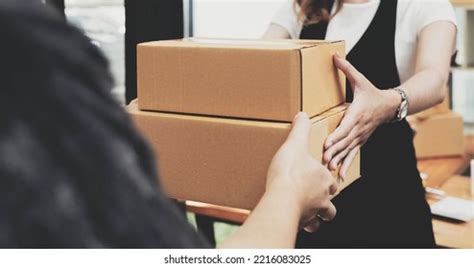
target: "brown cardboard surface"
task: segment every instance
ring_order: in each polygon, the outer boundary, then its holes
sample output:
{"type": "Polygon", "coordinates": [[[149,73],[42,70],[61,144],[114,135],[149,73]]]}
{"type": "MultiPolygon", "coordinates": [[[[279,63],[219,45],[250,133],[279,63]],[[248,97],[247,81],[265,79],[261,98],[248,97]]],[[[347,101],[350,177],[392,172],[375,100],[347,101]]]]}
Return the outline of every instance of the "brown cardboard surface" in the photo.
{"type": "Polygon", "coordinates": [[[471,8],[474,4],[472,1],[473,0],[451,0],[451,3],[455,6],[469,6],[467,7],[471,6],[471,8]]]}
{"type": "Polygon", "coordinates": [[[465,153],[464,143],[463,122],[462,116],[454,112],[450,112],[446,113],[433,115],[423,120],[418,120],[415,118],[410,118],[409,122],[415,132],[414,142],[417,158],[422,158],[439,157],[461,155],[465,153]]]}
{"type": "MultiPolygon", "coordinates": [[[[252,209],[257,203],[264,192],[267,170],[273,156],[285,140],[292,125],[288,123],[265,122],[248,120],[228,119],[211,117],[140,111],[134,102],[127,108],[137,126],[153,147],[157,155],[158,162],[162,184],[166,193],[173,198],[204,202],[212,204],[245,209],[252,209]]],[[[320,116],[312,119],[313,124],[311,134],[311,153],[317,159],[321,159],[324,141],[328,134],[333,131],[341,119],[346,107],[342,106],[333,109],[320,116]]],[[[359,177],[359,157],[353,163],[348,173],[349,178],[340,184],[340,191],[359,177]]]]}
{"type": "Polygon", "coordinates": [[[290,40],[282,41],[198,39],[177,40],[140,43],[137,48],[137,71],[139,106],[141,110],[172,112],[277,121],[290,122],[298,111],[303,110],[312,117],[343,103],[345,99],[345,76],[334,67],[332,57],[336,52],[345,56],[345,42],[330,42],[313,40],[295,41],[290,40]]]}

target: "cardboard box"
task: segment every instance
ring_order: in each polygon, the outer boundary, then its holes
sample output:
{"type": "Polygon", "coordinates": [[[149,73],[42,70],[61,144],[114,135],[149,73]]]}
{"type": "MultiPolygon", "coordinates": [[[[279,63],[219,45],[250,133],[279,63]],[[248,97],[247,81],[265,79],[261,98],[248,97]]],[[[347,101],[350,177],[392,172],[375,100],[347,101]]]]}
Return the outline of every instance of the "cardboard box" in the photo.
{"type": "Polygon", "coordinates": [[[313,117],[345,102],[345,77],[333,64],[333,54],[345,55],[345,43],[341,41],[333,42],[311,40],[301,41],[225,40],[213,39],[191,39],[151,42],[139,44],[137,50],[137,72],[139,106],[140,110],[158,111],[240,118],[246,118],[275,121],[290,122],[298,111],[304,111],[313,117]]]}
{"type": "Polygon", "coordinates": [[[469,6],[473,5],[473,4],[472,0],[451,0],[451,3],[456,6],[458,5],[462,6],[465,5],[469,6]]]}
{"type": "Polygon", "coordinates": [[[434,115],[428,118],[422,120],[418,120],[415,118],[410,118],[409,122],[411,126],[415,131],[414,142],[417,158],[423,158],[440,157],[462,155],[465,153],[464,141],[463,122],[462,116],[454,112],[449,112],[444,114],[434,115]]]}
{"type": "MultiPolygon", "coordinates": [[[[166,193],[172,198],[203,202],[212,204],[245,209],[253,209],[265,191],[267,170],[274,155],[285,140],[291,128],[291,123],[264,122],[249,120],[244,120],[140,111],[133,102],[127,109],[137,126],[152,145],[157,155],[158,163],[162,184],[166,193]]],[[[312,119],[313,124],[310,137],[311,145],[311,154],[317,159],[322,159],[323,145],[326,138],[338,125],[346,108],[345,106],[340,106],[312,119]]],[[[352,164],[345,181],[340,183],[340,191],[359,177],[360,159],[358,155],[352,164]]]]}

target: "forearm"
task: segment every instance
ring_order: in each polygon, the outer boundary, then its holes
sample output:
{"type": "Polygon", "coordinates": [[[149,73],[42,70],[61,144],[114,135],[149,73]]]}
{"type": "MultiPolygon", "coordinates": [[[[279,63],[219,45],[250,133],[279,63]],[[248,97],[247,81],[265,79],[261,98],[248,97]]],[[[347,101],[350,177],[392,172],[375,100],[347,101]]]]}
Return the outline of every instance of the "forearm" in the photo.
{"type": "Polygon", "coordinates": [[[456,29],[454,25],[448,22],[440,22],[433,23],[425,28],[420,34],[418,40],[418,44],[416,56],[415,75],[400,86],[406,91],[409,98],[409,114],[413,114],[431,107],[443,101],[446,93],[446,86],[449,75],[451,58],[454,47],[456,33],[456,29]]]}
{"type": "Polygon", "coordinates": [[[442,74],[437,71],[433,69],[427,69],[422,71],[421,71],[415,75],[401,86],[406,92],[409,97],[409,114],[413,114],[429,108],[433,106],[442,102],[445,96],[445,88],[447,84],[447,78],[448,74],[442,74]]]}
{"type": "MultiPolygon", "coordinates": [[[[443,75],[438,71],[434,69],[426,69],[419,72],[400,86],[407,94],[409,99],[408,114],[414,114],[431,107],[442,102],[445,96],[445,87],[447,83],[447,74],[443,75]]],[[[385,118],[388,120],[393,119],[400,104],[401,98],[398,93],[391,91],[384,91],[385,98],[383,98],[385,109],[385,118]]]]}
{"type": "MultiPolygon", "coordinates": [[[[448,22],[440,21],[431,24],[425,27],[418,37],[418,43],[415,64],[415,74],[400,86],[405,90],[409,99],[409,114],[413,114],[431,107],[441,102],[444,98],[446,93],[445,88],[449,76],[449,72],[451,57],[454,47],[456,33],[456,29],[454,25],[448,22]]],[[[387,113],[393,116],[400,103],[401,98],[392,98],[386,98],[387,113]]],[[[386,95],[393,94],[393,92],[384,94],[386,95]]]]}
{"type": "Polygon", "coordinates": [[[285,193],[285,189],[273,189],[267,192],[242,226],[237,230],[235,234],[223,243],[219,248],[293,248],[294,246],[300,218],[301,210],[298,206],[298,202],[292,199],[292,195],[285,193]],[[282,198],[282,196],[287,196],[287,198],[282,198]]]}

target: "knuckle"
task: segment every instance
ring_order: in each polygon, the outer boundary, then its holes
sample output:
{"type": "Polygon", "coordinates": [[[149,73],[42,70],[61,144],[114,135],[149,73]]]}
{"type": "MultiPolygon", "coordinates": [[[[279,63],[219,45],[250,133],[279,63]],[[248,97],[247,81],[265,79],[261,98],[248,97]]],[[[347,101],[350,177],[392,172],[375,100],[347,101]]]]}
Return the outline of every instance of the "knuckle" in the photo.
{"type": "Polygon", "coordinates": [[[371,117],[368,113],[364,112],[362,112],[360,116],[360,121],[365,125],[369,123],[370,121],[371,123],[371,117]]]}
{"type": "Polygon", "coordinates": [[[327,200],[330,195],[330,188],[329,187],[325,187],[324,192],[324,199],[327,200]]]}
{"type": "Polygon", "coordinates": [[[335,183],[335,181],[333,177],[331,175],[330,178],[328,176],[326,183],[326,185],[325,190],[326,188],[329,192],[333,187],[333,186],[335,183]]]}

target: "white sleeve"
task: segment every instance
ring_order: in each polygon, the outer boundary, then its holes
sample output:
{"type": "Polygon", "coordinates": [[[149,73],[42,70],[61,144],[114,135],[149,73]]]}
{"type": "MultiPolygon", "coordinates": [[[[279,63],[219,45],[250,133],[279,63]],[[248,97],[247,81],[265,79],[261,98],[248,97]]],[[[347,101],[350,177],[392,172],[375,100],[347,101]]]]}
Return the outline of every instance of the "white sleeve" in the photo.
{"type": "Polygon", "coordinates": [[[272,19],[271,23],[281,26],[287,30],[290,35],[291,39],[298,39],[302,28],[302,24],[299,20],[295,8],[294,4],[294,0],[286,0],[286,1],[277,12],[272,19]]]}
{"type": "Polygon", "coordinates": [[[430,24],[436,22],[441,21],[445,21],[453,23],[457,28],[456,16],[452,5],[449,0],[418,0],[416,1],[412,1],[414,6],[413,7],[416,11],[416,16],[412,17],[417,19],[416,20],[415,26],[417,35],[419,35],[424,28],[430,24]]]}

